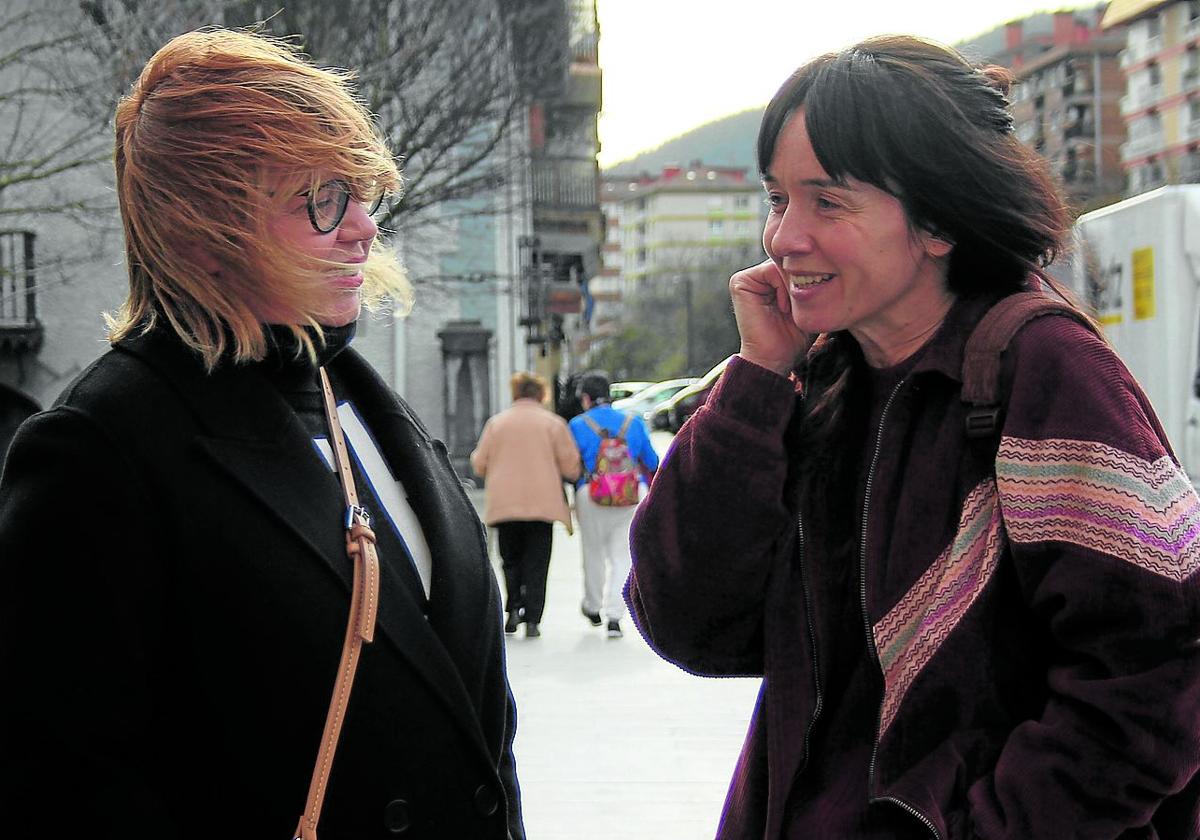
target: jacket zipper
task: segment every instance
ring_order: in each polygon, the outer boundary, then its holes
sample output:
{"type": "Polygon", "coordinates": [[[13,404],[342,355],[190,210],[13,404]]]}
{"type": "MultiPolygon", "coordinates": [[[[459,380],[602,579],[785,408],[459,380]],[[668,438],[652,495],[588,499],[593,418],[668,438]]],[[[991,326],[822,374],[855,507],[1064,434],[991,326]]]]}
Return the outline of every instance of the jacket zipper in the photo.
{"type": "MultiPolygon", "coordinates": [[[[860,545],[860,600],[869,654],[883,677],[883,671],[879,658],[867,609],[866,574],[868,515],[876,464],[881,451],[884,426],[888,412],[895,398],[907,380],[903,379],[895,386],[881,412],[875,445],[865,487],[860,545]]],[[[914,807],[894,796],[872,797],[868,796],[871,803],[885,801],[896,805],[920,821],[929,831],[936,840],[942,840],[940,833],[932,821],[914,807]]],[[[868,777],[868,792],[873,787],[873,783],[880,736],[880,726],[882,719],[883,701],[881,697],[877,714],[876,733],[874,738],[868,777]]]]}
{"type": "Polygon", "coordinates": [[[804,571],[804,560],[805,538],[802,515],[798,514],[797,518],[798,544],[798,564],[800,569],[802,588],[805,605],[805,612],[813,663],[812,672],[816,699],[812,716],[806,730],[803,743],[804,759],[793,776],[793,786],[797,777],[810,761],[810,741],[813,730],[823,708],[823,702],[817,657],[818,652],[813,623],[809,588],[805,580],[804,571]]]}

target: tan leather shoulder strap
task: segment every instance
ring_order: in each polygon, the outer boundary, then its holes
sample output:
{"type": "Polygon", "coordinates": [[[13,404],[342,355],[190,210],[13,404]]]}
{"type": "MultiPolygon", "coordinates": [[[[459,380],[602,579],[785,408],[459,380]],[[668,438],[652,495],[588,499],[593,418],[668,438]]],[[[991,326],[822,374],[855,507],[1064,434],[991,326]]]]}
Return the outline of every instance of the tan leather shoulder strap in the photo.
{"type": "Polygon", "coordinates": [[[379,593],[379,564],[374,546],[375,538],[367,511],[359,505],[348,453],[337,412],[336,402],[328,376],[322,366],[319,370],[331,446],[346,506],[345,520],[347,553],[353,564],[353,590],[349,618],[333,692],[303,814],[294,835],[294,840],[317,840],[317,830],[329,775],[349,700],[362,644],[373,640],[379,593]]]}
{"type": "Polygon", "coordinates": [[[627,434],[634,418],[632,414],[626,414],[619,430],[617,436],[623,440],[627,440],[627,434]]]}

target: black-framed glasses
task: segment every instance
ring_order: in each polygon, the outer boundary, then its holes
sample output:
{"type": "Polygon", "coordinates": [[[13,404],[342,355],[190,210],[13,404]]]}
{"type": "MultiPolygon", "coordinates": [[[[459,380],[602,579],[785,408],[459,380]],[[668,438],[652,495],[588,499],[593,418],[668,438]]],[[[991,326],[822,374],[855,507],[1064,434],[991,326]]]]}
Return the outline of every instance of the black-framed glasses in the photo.
{"type": "MultiPolygon", "coordinates": [[[[316,231],[323,234],[332,232],[340,225],[348,208],[350,200],[354,197],[354,191],[349,183],[344,180],[339,179],[326,182],[315,189],[303,194],[306,199],[306,206],[310,221],[316,231]]],[[[380,191],[368,200],[360,200],[370,216],[374,216],[383,205],[384,193],[380,191]]]]}

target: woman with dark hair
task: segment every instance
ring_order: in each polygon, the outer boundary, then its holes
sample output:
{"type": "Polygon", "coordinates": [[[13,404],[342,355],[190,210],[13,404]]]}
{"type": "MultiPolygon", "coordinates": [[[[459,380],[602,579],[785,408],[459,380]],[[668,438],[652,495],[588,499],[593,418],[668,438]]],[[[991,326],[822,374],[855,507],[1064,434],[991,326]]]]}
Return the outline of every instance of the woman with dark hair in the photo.
{"type": "Polygon", "coordinates": [[[809,62],[788,79],[764,112],[757,155],[770,209],[763,237],[768,261],[735,274],[729,283],[742,343],[705,405],[681,431],[633,525],[634,563],[625,593],[639,628],[657,652],[695,674],[764,677],[759,701],[717,833],[723,838],[1196,838],[1200,745],[1200,504],[1137,384],[1084,317],[1039,316],[1019,330],[999,360],[1005,410],[991,437],[968,438],[963,387],[965,342],[987,311],[1014,292],[1056,290],[1042,269],[1061,247],[1068,216],[1042,161],[1016,139],[1005,100],[1010,76],[1000,68],[974,68],[954,51],[914,37],[880,37],[809,62]]]}

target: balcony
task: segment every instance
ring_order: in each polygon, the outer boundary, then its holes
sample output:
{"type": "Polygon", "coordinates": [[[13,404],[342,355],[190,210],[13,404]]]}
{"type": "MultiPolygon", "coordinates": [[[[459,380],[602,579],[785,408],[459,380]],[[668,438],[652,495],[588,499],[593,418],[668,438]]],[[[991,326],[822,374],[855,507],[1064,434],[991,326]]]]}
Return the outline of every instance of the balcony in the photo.
{"type": "Polygon", "coordinates": [[[598,209],[598,177],[597,166],[594,160],[568,158],[534,158],[531,163],[532,196],[535,206],[550,208],[579,209],[598,209]]]}
{"type": "Polygon", "coordinates": [[[565,94],[561,104],[586,107],[590,110],[598,112],[602,107],[602,69],[594,63],[572,62],[569,69],[565,94]]]}
{"type": "Polygon", "coordinates": [[[1162,99],[1163,95],[1163,85],[1146,86],[1134,89],[1120,99],[1120,113],[1124,116],[1148,108],[1162,99]]]}
{"type": "Polygon", "coordinates": [[[35,266],[35,233],[28,231],[0,231],[0,355],[36,353],[42,346],[44,330],[37,317],[35,266]]]}
{"type": "Polygon", "coordinates": [[[1161,52],[1164,47],[1164,40],[1161,34],[1150,38],[1140,44],[1127,46],[1119,55],[1120,68],[1125,69],[1161,52]]]}
{"type": "Polygon", "coordinates": [[[1162,151],[1165,146],[1165,137],[1162,130],[1147,134],[1129,140],[1120,147],[1121,159],[1124,162],[1148,156],[1162,151]]]}
{"type": "Polygon", "coordinates": [[[1187,141],[1200,140],[1200,119],[1194,119],[1189,122],[1186,122],[1184,126],[1184,136],[1187,141]]]}

